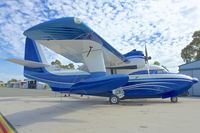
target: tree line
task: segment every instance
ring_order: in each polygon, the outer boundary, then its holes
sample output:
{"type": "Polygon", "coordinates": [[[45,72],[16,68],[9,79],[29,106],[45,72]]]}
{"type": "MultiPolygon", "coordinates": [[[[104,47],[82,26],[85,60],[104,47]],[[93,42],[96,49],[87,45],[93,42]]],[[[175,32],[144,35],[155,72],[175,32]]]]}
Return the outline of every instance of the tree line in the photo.
{"type": "Polygon", "coordinates": [[[195,31],[192,36],[193,39],[192,40],[187,46],[183,48],[181,52],[181,56],[184,61],[184,62],[188,63],[193,61],[198,60],[200,59],[200,29],[199,31],[195,31]]]}

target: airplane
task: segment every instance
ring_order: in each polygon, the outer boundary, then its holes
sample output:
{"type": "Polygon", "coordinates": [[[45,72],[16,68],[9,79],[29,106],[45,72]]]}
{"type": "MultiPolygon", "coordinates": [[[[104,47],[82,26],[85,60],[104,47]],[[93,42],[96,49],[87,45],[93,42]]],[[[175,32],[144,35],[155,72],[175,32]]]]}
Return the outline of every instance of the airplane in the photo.
{"type": "Polygon", "coordinates": [[[24,76],[28,78],[48,84],[53,91],[63,93],[76,94],[94,96],[109,97],[109,104],[118,104],[121,100],[139,98],[170,98],[172,103],[178,102],[178,96],[186,91],[194,84],[198,82],[198,79],[181,74],[171,73],[165,68],[160,66],[149,65],[148,60],[152,59],[148,54],[146,46],[145,47],[145,54],[141,51],[135,49],[125,54],[121,54],[93,30],[78,18],[72,17],[67,17],[65,18],[56,19],[41,23],[30,28],[23,33],[26,37],[24,59],[9,58],[7,61],[13,62],[24,66],[24,76]],[[41,48],[41,45],[50,49],[75,63],[82,63],[83,65],[74,70],[67,70],[61,71],[48,64],[41,48]]]}

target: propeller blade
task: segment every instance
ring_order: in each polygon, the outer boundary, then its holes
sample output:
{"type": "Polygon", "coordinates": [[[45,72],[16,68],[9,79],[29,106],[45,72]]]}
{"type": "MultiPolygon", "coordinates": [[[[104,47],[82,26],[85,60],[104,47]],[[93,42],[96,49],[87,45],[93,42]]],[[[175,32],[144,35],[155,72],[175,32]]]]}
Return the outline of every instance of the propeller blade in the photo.
{"type": "Polygon", "coordinates": [[[146,44],[145,45],[145,63],[148,63],[148,54],[146,44]]]}
{"type": "Polygon", "coordinates": [[[147,48],[145,43],[145,63],[147,64],[147,68],[148,76],[150,77],[149,63],[148,60],[152,59],[150,58],[152,57],[148,56],[148,53],[147,48]]]}
{"type": "Polygon", "coordinates": [[[148,59],[148,54],[146,44],[145,47],[145,55],[148,59]]]}
{"type": "Polygon", "coordinates": [[[151,56],[148,56],[148,52],[146,44],[145,47],[145,61],[147,64],[148,60],[151,60],[151,56]]]}

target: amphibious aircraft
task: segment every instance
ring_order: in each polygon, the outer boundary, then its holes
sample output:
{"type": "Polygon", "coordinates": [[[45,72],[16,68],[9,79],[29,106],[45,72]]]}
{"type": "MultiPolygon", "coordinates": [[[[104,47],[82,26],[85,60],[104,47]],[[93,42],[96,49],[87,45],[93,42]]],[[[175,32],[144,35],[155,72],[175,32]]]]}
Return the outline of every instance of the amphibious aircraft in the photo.
{"type": "Polygon", "coordinates": [[[171,102],[177,102],[177,96],[189,89],[194,83],[198,82],[198,79],[190,77],[185,75],[172,73],[168,72],[165,68],[158,66],[152,66],[148,65],[149,58],[146,47],[145,48],[145,56],[142,51],[134,50],[131,51],[126,54],[122,54],[115,49],[100,36],[79,19],[72,17],[57,19],[42,23],[32,27],[23,33],[26,37],[25,48],[25,54],[24,59],[16,59],[12,58],[7,60],[24,66],[24,76],[28,78],[46,83],[51,87],[52,91],[63,93],[109,97],[109,102],[112,104],[118,104],[120,100],[135,98],[171,98],[171,102]],[[41,47],[42,45],[50,49],[76,63],[83,63],[82,66],[75,70],[71,70],[59,71],[55,69],[47,63],[41,47]]]}

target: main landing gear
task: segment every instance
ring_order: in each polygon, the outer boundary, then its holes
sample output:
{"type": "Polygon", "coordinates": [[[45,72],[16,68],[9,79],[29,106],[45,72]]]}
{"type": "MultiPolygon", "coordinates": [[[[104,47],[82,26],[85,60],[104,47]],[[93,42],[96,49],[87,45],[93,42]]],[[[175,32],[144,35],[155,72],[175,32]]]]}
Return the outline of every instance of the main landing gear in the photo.
{"type": "Polygon", "coordinates": [[[111,95],[109,98],[110,105],[111,104],[118,104],[120,100],[120,98],[119,97],[115,95],[111,95]]]}
{"type": "Polygon", "coordinates": [[[178,101],[178,97],[171,97],[170,100],[172,103],[177,103],[178,101]]]}
{"type": "Polygon", "coordinates": [[[110,105],[111,104],[117,104],[121,101],[119,100],[124,97],[124,92],[122,88],[118,88],[114,90],[113,89],[112,94],[109,98],[110,105]]]}

